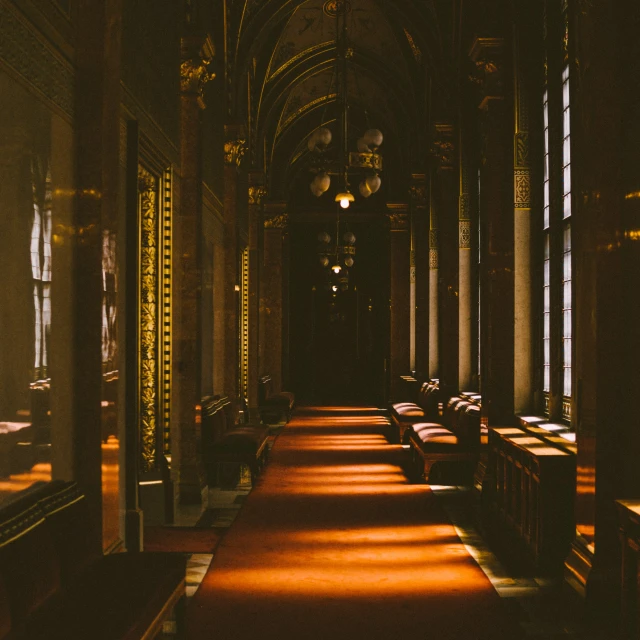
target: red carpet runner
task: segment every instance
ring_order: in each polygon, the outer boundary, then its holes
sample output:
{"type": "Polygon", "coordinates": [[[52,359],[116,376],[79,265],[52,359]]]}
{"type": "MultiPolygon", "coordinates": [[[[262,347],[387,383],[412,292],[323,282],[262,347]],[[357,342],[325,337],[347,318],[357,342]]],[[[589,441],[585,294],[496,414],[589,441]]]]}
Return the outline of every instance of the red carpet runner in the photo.
{"type": "Polygon", "coordinates": [[[206,577],[187,608],[188,640],[432,640],[514,640],[522,636],[518,626],[507,618],[503,604],[486,577],[467,552],[427,486],[409,484],[399,466],[401,447],[389,445],[383,435],[384,420],[376,414],[337,408],[333,412],[314,409],[299,410],[277,440],[267,467],[220,547],[206,577]]]}

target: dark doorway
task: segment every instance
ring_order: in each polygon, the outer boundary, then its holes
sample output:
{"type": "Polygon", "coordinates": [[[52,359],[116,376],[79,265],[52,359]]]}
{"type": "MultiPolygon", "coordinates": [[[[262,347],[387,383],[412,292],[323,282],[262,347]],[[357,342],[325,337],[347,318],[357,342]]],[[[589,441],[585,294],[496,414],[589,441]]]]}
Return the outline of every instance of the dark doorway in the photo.
{"type": "Polygon", "coordinates": [[[301,214],[292,225],[290,276],[291,287],[290,292],[291,325],[290,340],[291,368],[291,385],[302,402],[321,404],[372,404],[380,406],[384,403],[386,384],[385,364],[389,347],[389,300],[388,235],[383,216],[362,214],[341,215],[340,236],[349,230],[356,235],[354,265],[348,271],[348,288],[341,279],[345,275],[335,276],[329,268],[320,265],[318,235],[324,231],[335,241],[337,220],[332,216],[314,216],[310,219],[301,214]]]}

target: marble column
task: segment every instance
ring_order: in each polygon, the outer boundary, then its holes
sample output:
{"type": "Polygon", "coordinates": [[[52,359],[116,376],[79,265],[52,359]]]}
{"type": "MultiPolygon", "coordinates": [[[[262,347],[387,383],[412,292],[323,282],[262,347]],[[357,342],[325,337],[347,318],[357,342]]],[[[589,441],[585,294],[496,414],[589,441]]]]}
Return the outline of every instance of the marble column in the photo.
{"type": "Polygon", "coordinates": [[[197,448],[198,407],[201,401],[202,289],[202,117],[201,112],[205,107],[203,95],[204,86],[212,77],[207,68],[214,55],[213,45],[209,37],[185,36],[182,41],[180,126],[181,130],[180,164],[181,178],[180,204],[175,217],[175,235],[173,275],[175,290],[175,303],[180,303],[180,322],[173,325],[174,363],[172,367],[174,389],[171,433],[172,477],[177,500],[183,504],[199,504],[206,479],[197,448]]]}
{"type": "Polygon", "coordinates": [[[262,220],[261,216],[262,202],[267,193],[262,172],[252,171],[249,175],[248,200],[249,236],[248,246],[249,252],[249,300],[248,319],[249,333],[248,356],[248,401],[251,420],[257,419],[258,397],[258,379],[260,375],[260,356],[259,352],[260,338],[260,267],[259,263],[260,253],[259,249],[260,245],[262,220]]]}
{"type": "Polygon", "coordinates": [[[461,124],[459,140],[459,164],[460,168],[458,222],[458,288],[459,292],[458,305],[458,342],[459,346],[458,359],[458,387],[462,391],[471,389],[472,379],[472,268],[471,241],[471,207],[470,196],[471,168],[465,147],[461,124]]]}
{"type": "Polygon", "coordinates": [[[118,193],[121,89],[120,84],[120,42],[122,11],[122,0],[109,0],[99,6],[85,0],[78,3],[75,24],[76,67],[75,84],[76,182],[77,192],[73,232],[72,310],[73,340],[71,345],[72,373],[64,383],[72,400],[73,460],[73,476],[88,499],[96,537],[88,542],[97,550],[102,551],[102,456],[101,447],[102,353],[102,229],[117,221],[117,197],[118,193]]]}
{"type": "Polygon", "coordinates": [[[390,391],[392,400],[399,397],[400,389],[399,384],[400,376],[409,374],[410,354],[410,295],[410,235],[408,206],[404,204],[397,204],[389,203],[387,215],[389,219],[390,239],[390,382],[390,391]]]}
{"type": "Polygon", "coordinates": [[[523,6],[519,15],[520,22],[513,45],[514,57],[514,125],[514,284],[514,410],[516,414],[525,414],[533,410],[533,340],[532,317],[531,212],[531,167],[529,133],[529,111],[531,78],[536,70],[532,67],[531,60],[538,61],[537,57],[531,55],[533,45],[529,19],[525,25],[521,21],[527,18],[527,11],[523,6]]]}
{"type": "Polygon", "coordinates": [[[435,125],[434,150],[438,164],[435,177],[438,218],[440,261],[440,285],[439,289],[440,321],[439,339],[440,343],[440,387],[445,395],[454,395],[458,392],[459,344],[459,281],[458,277],[459,261],[458,198],[459,193],[458,178],[458,167],[454,126],[450,123],[442,122],[435,125]]]}
{"type": "Polygon", "coordinates": [[[514,334],[513,245],[513,112],[509,98],[505,96],[504,78],[509,76],[504,68],[503,39],[478,37],[474,40],[470,53],[471,60],[475,63],[482,90],[482,99],[479,106],[482,132],[482,160],[480,173],[481,251],[482,272],[480,276],[481,304],[481,373],[482,419],[491,426],[513,423],[514,355],[513,338],[514,334]]]}
{"type": "Polygon", "coordinates": [[[428,374],[429,378],[438,378],[440,374],[439,328],[440,313],[439,296],[439,267],[440,263],[438,217],[434,194],[434,176],[432,171],[430,175],[429,204],[429,339],[428,374]]]}
{"type": "Polygon", "coordinates": [[[640,450],[640,420],[636,403],[624,400],[635,396],[640,380],[638,364],[640,357],[640,306],[637,293],[637,274],[640,268],[640,247],[637,222],[640,211],[639,148],[638,85],[629,79],[637,77],[640,48],[635,27],[640,19],[640,8],[602,2],[586,5],[572,18],[573,54],[576,63],[570,67],[573,156],[573,176],[572,245],[574,282],[574,353],[573,370],[575,389],[572,420],[577,440],[576,537],[565,565],[567,582],[587,600],[588,610],[608,616],[614,624],[619,613],[621,552],[614,499],[640,497],[638,454],[640,450]],[[630,67],[620,66],[620,60],[627,60],[630,67]]]}
{"type": "Polygon", "coordinates": [[[239,267],[238,214],[237,210],[238,196],[238,175],[242,159],[246,150],[246,143],[242,128],[236,125],[225,125],[224,170],[224,236],[225,258],[225,301],[224,326],[227,349],[225,349],[225,376],[223,394],[235,400],[238,396],[239,360],[239,267]]]}
{"type": "Polygon", "coordinates": [[[284,203],[273,203],[265,207],[263,222],[263,246],[262,271],[260,275],[260,356],[261,374],[270,374],[272,379],[272,390],[277,391],[282,389],[283,375],[283,319],[284,315],[283,298],[283,279],[284,237],[289,225],[289,218],[284,203]]]}
{"type": "Polygon", "coordinates": [[[411,195],[412,211],[413,245],[414,264],[413,268],[415,280],[415,306],[413,310],[415,318],[415,367],[416,373],[421,379],[429,376],[429,279],[430,275],[429,262],[429,213],[427,207],[427,178],[425,173],[413,173],[412,178],[411,195]]]}

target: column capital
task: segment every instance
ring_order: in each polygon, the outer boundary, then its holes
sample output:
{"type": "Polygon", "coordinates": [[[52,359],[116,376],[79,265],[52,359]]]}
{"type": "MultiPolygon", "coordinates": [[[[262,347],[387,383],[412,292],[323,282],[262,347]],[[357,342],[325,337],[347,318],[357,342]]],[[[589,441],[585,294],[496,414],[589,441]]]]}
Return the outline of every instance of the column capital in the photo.
{"type": "Polygon", "coordinates": [[[476,36],[469,52],[469,57],[475,65],[475,71],[470,79],[481,87],[482,98],[478,108],[485,110],[491,100],[502,99],[504,95],[504,42],[503,38],[483,37],[476,36]]]}
{"type": "Polygon", "coordinates": [[[385,214],[389,222],[390,228],[393,231],[405,231],[409,229],[409,224],[408,205],[405,203],[387,203],[387,211],[385,214]]]}
{"type": "Polygon", "coordinates": [[[411,185],[409,189],[409,193],[412,203],[419,208],[424,208],[426,204],[427,189],[426,184],[426,174],[422,173],[413,173],[411,180],[411,185]]]}
{"type": "Polygon", "coordinates": [[[208,68],[213,59],[215,48],[209,35],[191,35],[181,39],[182,60],[180,69],[181,85],[181,94],[195,96],[200,108],[205,109],[204,94],[204,88],[207,83],[215,78],[215,74],[210,72],[208,68]]]}
{"type": "Polygon", "coordinates": [[[454,126],[450,123],[443,123],[435,123],[432,144],[432,153],[438,163],[438,168],[443,169],[453,169],[455,161],[455,152],[456,150],[454,138],[454,126]]]}
{"type": "Polygon", "coordinates": [[[263,185],[250,185],[248,188],[248,205],[260,205],[268,193],[267,188],[263,185]]]}
{"type": "Polygon", "coordinates": [[[241,125],[225,125],[224,161],[226,165],[233,165],[239,167],[247,150],[246,136],[244,129],[241,125]]]}

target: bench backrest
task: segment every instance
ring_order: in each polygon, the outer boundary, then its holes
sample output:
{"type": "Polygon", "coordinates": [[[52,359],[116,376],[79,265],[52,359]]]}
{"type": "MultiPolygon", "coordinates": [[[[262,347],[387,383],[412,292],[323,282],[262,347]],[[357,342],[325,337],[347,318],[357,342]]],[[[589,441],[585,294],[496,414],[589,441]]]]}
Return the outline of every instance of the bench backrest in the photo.
{"type": "Polygon", "coordinates": [[[59,591],[72,583],[85,568],[101,556],[101,549],[92,547],[97,538],[91,535],[91,521],[86,499],[74,482],[53,481],[49,483],[43,483],[22,492],[0,509],[0,583],[5,589],[10,620],[4,617],[7,607],[0,607],[0,638],[3,629],[10,625],[11,632],[18,637],[27,623],[27,619],[42,607],[51,605],[59,591]]]}
{"type": "Polygon", "coordinates": [[[203,399],[202,406],[201,439],[203,452],[209,447],[218,443],[222,438],[227,430],[232,425],[228,425],[229,406],[233,412],[230,400],[226,397],[221,397],[215,396],[203,399]]]}
{"type": "Polygon", "coordinates": [[[262,406],[266,403],[266,401],[272,393],[271,383],[272,385],[271,375],[264,375],[259,378],[258,383],[258,404],[262,406]]]}

